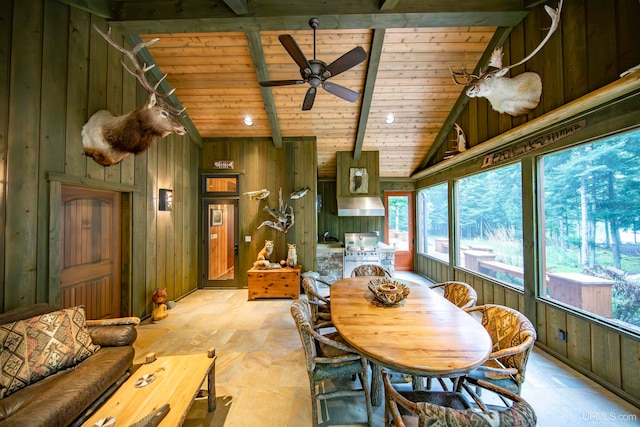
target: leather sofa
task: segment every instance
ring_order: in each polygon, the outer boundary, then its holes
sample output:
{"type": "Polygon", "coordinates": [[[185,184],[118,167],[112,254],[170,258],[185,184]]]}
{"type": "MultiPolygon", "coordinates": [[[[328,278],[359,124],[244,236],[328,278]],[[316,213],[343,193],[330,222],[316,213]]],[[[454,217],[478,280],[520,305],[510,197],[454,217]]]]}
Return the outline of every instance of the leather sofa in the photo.
{"type": "MultiPolygon", "coordinates": [[[[100,345],[99,349],[76,365],[60,371],[28,385],[0,399],[0,426],[18,426],[22,427],[37,426],[72,426],[79,425],[117,389],[130,375],[133,367],[134,351],[133,344],[137,336],[136,326],[140,320],[134,317],[119,319],[109,319],[98,321],[87,320],[86,325],[93,344],[100,345]]],[[[48,304],[36,304],[0,314],[0,325],[27,319],[55,311],[48,304]]]]}

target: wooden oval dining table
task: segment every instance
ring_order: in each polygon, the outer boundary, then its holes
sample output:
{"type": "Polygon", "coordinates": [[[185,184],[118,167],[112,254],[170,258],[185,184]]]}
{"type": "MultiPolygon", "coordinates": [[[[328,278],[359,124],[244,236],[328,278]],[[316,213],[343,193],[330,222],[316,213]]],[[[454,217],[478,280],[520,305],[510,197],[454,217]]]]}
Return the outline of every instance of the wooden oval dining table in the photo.
{"type": "Polygon", "coordinates": [[[492,342],[488,333],[477,320],[447,300],[439,293],[425,285],[403,280],[396,280],[410,287],[410,292],[406,299],[398,305],[388,306],[379,302],[367,285],[375,277],[361,276],[338,280],[330,286],[331,316],[335,328],[348,343],[371,362],[372,370],[371,394],[373,405],[380,406],[382,399],[382,388],[381,367],[419,377],[439,377],[454,378],[465,374],[487,361],[492,349],[492,342]]]}

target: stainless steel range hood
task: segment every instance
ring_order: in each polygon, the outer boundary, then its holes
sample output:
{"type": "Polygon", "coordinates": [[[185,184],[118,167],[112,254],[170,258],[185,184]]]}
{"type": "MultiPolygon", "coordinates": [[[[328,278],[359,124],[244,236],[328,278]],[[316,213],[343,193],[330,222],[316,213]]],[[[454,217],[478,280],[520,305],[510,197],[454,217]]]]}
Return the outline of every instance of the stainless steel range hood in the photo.
{"type": "Polygon", "coordinates": [[[337,197],[338,216],[385,216],[385,208],[380,198],[375,196],[361,196],[359,197],[337,197]]]}

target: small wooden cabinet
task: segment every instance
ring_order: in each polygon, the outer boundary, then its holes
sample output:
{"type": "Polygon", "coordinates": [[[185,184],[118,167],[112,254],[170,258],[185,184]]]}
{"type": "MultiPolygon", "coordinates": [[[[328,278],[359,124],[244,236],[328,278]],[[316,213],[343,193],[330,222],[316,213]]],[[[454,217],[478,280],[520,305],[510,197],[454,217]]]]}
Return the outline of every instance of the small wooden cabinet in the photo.
{"type": "Polygon", "coordinates": [[[253,300],[257,298],[290,298],[297,299],[300,295],[300,280],[301,266],[299,265],[294,268],[287,267],[278,269],[253,269],[248,270],[248,300],[253,300]]]}

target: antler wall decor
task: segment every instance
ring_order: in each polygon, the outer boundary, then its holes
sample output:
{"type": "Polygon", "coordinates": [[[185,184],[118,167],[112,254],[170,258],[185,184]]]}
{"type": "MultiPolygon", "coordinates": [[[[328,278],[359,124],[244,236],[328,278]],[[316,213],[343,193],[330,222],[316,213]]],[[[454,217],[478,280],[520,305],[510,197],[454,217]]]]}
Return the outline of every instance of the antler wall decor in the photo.
{"type": "Polygon", "coordinates": [[[557,9],[544,5],[545,10],[552,20],[550,28],[542,42],[526,57],[520,61],[509,66],[502,67],[502,59],[503,53],[502,48],[497,48],[493,51],[487,68],[491,67],[497,69],[492,71],[481,71],[479,76],[468,74],[465,70],[457,72],[450,69],[455,84],[469,87],[465,93],[470,97],[483,97],[488,99],[493,109],[501,113],[505,113],[515,116],[527,114],[538,105],[542,91],[542,84],[540,76],[533,72],[525,72],[511,78],[505,76],[509,70],[526,62],[540,51],[558,27],[563,0],[560,0],[557,9]],[[462,83],[457,78],[464,78],[466,82],[462,83]]]}
{"type": "Polygon", "coordinates": [[[165,74],[155,85],[151,85],[146,78],[146,73],[156,65],[140,65],[136,56],[141,49],[158,41],[158,38],[139,43],[130,50],[126,50],[111,39],[109,30],[106,34],[94,25],[94,29],[111,45],[124,54],[135,68],[131,69],[121,60],[123,67],[137,79],[149,94],[149,98],[143,107],[120,116],[115,116],[107,110],[100,110],[93,114],[82,129],[83,146],[86,155],[91,156],[98,163],[105,166],[117,164],[130,153],[138,154],[146,150],[160,137],[164,137],[172,133],[179,135],[185,135],[188,131],[175,117],[182,113],[185,109],[179,110],[167,104],[164,99],[172,94],[174,90],[164,94],[158,93],[158,87],[167,75],[165,74]]]}

